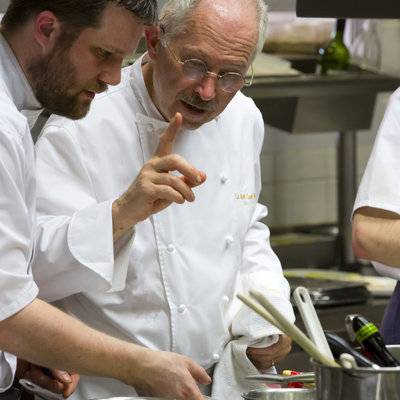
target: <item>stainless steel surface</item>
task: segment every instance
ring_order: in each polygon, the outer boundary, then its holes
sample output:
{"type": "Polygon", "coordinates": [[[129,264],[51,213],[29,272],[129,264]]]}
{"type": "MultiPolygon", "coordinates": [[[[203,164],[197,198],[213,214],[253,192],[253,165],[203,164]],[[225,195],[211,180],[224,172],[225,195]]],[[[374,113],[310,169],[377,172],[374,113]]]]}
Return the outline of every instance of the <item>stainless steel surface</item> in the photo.
{"type": "Polygon", "coordinates": [[[302,373],[298,375],[291,375],[289,376],[277,374],[264,374],[250,375],[246,376],[246,379],[249,380],[261,381],[266,383],[268,382],[272,382],[286,384],[292,382],[297,382],[308,383],[315,382],[315,374],[312,372],[305,372],[307,373],[302,373]]]}
{"type": "Polygon", "coordinates": [[[398,0],[362,0],[364,1],[356,0],[297,0],[296,11],[298,16],[303,17],[309,17],[364,18],[384,18],[393,19],[400,18],[400,9],[398,0]]]}
{"type": "MultiPolygon", "coordinates": [[[[400,367],[390,368],[378,368],[380,369],[366,368],[348,369],[327,367],[315,362],[314,366],[316,375],[316,396],[317,400],[400,400],[400,367]]],[[[387,346],[395,357],[400,357],[400,346],[387,346]]]]}
{"type": "Polygon", "coordinates": [[[259,388],[261,389],[251,391],[246,393],[242,394],[243,399],[248,400],[315,400],[315,389],[293,389],[287,388],[275,389],[259,388]]]}
{"type": "Polygon", "coordinates": [[[253,98],[262,113],[267,124],[291,133],[332,132],[365,129],[370,128],[377,93],[395,90],[400,84],[400,78],[369,72],[353,66],[350,70],[342,74],[336,75],[322,76],[315,73],[317,61],[316,57],[300,57],[293,54],[285,57],[292,62],[293,68],[300,70],[302,74],[297,76],[281,77],[256,77],[252,86],[244,88],[243,92],[253,98]]]}
{"type": "Polygon", "coordinates": [[[350,223],[351,219],[352,210],[356,194],[357,186],[356,175],[357,177],[356,146],[356,131],[338,132],[337,153],[338,199],[338,215],[339,237],[338,235],[340,254],[340,263],[343,267],[355,263],[355,257],[352,248],[352,228],[350,223]]]}

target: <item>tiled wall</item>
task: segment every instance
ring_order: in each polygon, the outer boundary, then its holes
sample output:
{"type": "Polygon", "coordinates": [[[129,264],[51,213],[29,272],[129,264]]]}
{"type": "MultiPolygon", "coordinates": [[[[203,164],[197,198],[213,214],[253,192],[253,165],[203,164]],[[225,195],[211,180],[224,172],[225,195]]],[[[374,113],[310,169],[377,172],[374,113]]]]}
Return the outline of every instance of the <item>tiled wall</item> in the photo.
{"type": "MultiPolygon", "coordinates": [[[[283,227],[312,224],[336,223],[337,216],[336,133],[306,134],[294,135],[266,126],[267,133],[262,156],[263,182],[263,188],[260,200],[269,207],[269,216],[265,219],[269,226],[276,227],[283,227]]],[[[380,37],[382,56],[382,72],[400,75],[400,21],[394,20],[383,20],[378,22],[378,32],[380,37]]],[[[359,181],[369,157],[378,127],[383,116],[389,97],[391,93],[383,93],[378,96],[372,125],[370,131],[360,131],[357,135],[357,174],[359,181]]]]}
{"type": "MultiPolygon", "coordinates": [[[[263,188],[260,201],[269,207],[269,215],[266,220],[269,226],[278,227],[313,224],[335,223],[337,218],[337,177],[336,148],[337,134],[333,132],[329,133],[304,134],[292,135],[266,125],[267,133],[261,160],[262,164],[263,188]]],[[[368,159],[376,132],[384,112],[390,93],[380,94],[377,100],[374,118],[371,130],[357,132],[357,174],[360,179],[368,159]]]]}

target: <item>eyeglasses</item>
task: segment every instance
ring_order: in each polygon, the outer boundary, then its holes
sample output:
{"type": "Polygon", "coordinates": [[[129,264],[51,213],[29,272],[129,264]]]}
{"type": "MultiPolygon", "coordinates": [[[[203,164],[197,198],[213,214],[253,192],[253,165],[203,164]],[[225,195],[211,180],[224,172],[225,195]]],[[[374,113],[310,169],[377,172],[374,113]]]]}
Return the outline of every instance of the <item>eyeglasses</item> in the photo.
{"type": "Polygon", "coordinates": [[[220,88],[224,91],[229,93],[233,93],[239,90],[244,86],[249,86],[253,83],[254,73],[253,68],[251,64],[251,77],[245,77],[241,74],[237,72],[228,72],[223,74],[219,74],[209,71],[205,63],[198,59],[189,59],[182,61],[166,43],[165,36],[161,40],[162,46],[166,48],[172,56],[176,62],[180,64],[182,68],[182,71],[186,78],[195,81],[200,81],[207,76],[211,76],[216,78],[220,88]]]}

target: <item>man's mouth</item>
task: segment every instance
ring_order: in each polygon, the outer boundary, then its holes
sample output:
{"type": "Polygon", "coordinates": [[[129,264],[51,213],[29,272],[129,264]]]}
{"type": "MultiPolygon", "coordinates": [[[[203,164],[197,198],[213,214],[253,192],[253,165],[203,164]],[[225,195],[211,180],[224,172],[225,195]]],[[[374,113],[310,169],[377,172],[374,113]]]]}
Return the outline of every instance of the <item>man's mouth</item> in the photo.
{"type": "Polygon", "coordinates": [[[203,114],[207,111],[203,109],[189,103],[182,100],[181,99],[182,104],[190,111],[199,114],[203,114]]]}

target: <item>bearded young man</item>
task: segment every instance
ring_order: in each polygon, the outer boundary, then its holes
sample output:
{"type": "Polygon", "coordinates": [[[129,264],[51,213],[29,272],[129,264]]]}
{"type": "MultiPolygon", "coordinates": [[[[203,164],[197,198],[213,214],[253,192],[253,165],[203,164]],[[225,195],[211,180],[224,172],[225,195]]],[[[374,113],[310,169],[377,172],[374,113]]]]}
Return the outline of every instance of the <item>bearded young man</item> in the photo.
{"type": "MultiPolygon", "coordinates": [[[[51,0],[13,0],[2,19],[0,38],[0,300],[0,392],[4,392],[12,385],[16,367],[16,356],[39,365],[90,375],[110,376],[135,386],[139,393],[181,399],[189,397],[202,398],[195,382],[208,383],[209,378],[203,369],[187,358],[172,354],[151,351],[97,332],[37,298],[38,288],[31,275],[31,262],[34,252],[36,225],[35,207],[36,203],[34,151],[28,124],[23,112],[39,112],[43,107],[55,113],[76,119],[85,116],[95,95],[120,81],[120,70],[123,57],[134,52],[145,25],[152,24],[156,16],[156,0],[51,0]]],[[[63,376],[61,371],[54,371],[58,380],[40,376],[41,383],[67,397],[76,385],[77,375],[63,376]]],[[[180,122],[167,128],[157,155],[165,154],[180,122]]],[[[118,279],[108,276],[108,289],[112,291],[118,279]]],[[[31,366],[29,372],[33,378],[39,374],[39,369],[31,366]]],[[[200,173],[192,170],[188,180],[200,173]]]]}
{"type": "MultiPolygon", "coordinates": [[[[264,135],[264,125],[261,114],[252,100],[241,94],[240,89],[251,80],[245,76],[256,54],[264,43],[266,12],[263,0],[169,0],[162,10],[159,26],[145,28],[148,52],[124,71],[121,84],[97,97],[90,112],[81,122],[52,116],[37,143],[39,240],[33,272],[40,286],[41,295],[92,326],[153,349],[173,351],[191,357],[207,370],[214,373],[212,388],[204,388],[205,395],[212,391],[212,398],[235,400],[253,384],[244,377],[259,370],[275,371],[273,364],[290,352],[290,340],[276,328],[260,319],[234,298],[238,291],[258,286],[288,318],[295,319],[289,299],[290,291],[280,264],[269,243],[269,229],[260,221],[267,213],[267,208],[257,203],[261,188],[260,157],[264,135]],[[117,209],[125,203],[123,193],[133,179],[146,183],[143,187],[148,196],[148,213],[138,213],[122,219],[126,231],[135,225],[135,240],[126,247],[117,249],[117,267],[126,280],[126,286],[119,292],[109,293],[96,283],[107,273],[108,267],[91,261],[113,243],[112,216],[104,219],[102,208],[116,199],[117,209]],[[177,112],[183,117],[183,128],[175,142],[174,157],[182,157],[207,172],[207,181],[195,190],[196,200],[181,205],[173,204],[155,215],[151,194],[169,188],[175,202],[183,201],[183,180],[168,164],[149,172],[160,135],[177,112]]],[[[133,389],[112,381],[99,378],[82,378],[74,396],[81,399],[135,394],[133,389]]]]}

